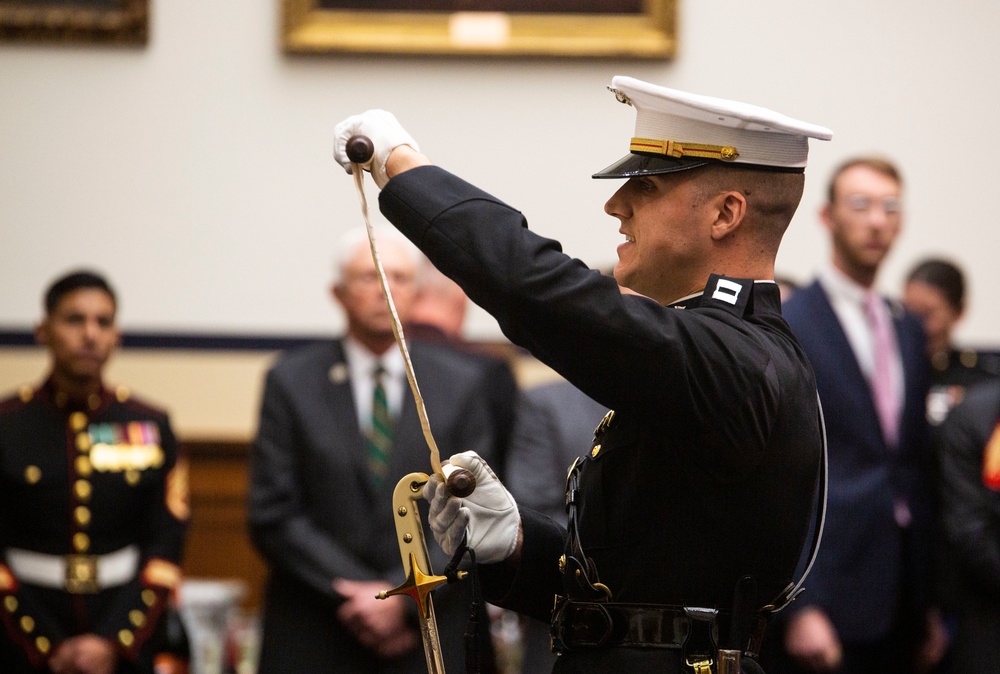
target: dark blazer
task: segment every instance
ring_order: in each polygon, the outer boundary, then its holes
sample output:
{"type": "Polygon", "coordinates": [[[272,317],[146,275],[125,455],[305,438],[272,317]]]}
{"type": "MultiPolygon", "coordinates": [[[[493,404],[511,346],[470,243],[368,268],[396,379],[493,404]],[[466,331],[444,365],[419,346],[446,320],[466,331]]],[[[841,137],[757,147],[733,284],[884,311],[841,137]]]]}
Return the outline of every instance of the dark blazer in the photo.
{"type": "MultiPolygon", "coordinates": [[[[413,471],[430,472],[429,456],[412,395],[407,389],[403,408],[395,427],[387,479],[377,488],[372,484],[341,342],[331,340],[285,354],[267,374],[258,434],[252,448],[252,479],[249,508],[252,540],[271,568],[263,613],[261,674],[325,672],[422,672],[425,667],[421,646],[400,662],[380,662],[341,627],[334,614],[341,601],[330,585],[334,579],[403,581],[390,495],[400,477],[413,471]]],[[[460,451],[475,450],[489,460],[495,437],[484,398],[484,369],[471,357],[440,345],[412,343],[410,349],[415,371],[442,459],[460,451]]],[[[469,613],[470,588],[465,583],[440,587],[434,594],[448,670],[463,671],[462,636],[469,613]]],[[[441,571],[448,560],[436,545],[429,546],[435,571],[441,571]]]]}
{"type": "Polygon", "coordinates": [[[966,396],[942,424],[938,456],[941,468],[942,514],[950,557],[960,573],[961,585],[955,612],[958,617],[958,628],[950,653],[950,674],[967,674],[995,671],[1000,660],[1000,560],[1000,489],[996,468],[1000,437],[1000,381],[995,380],[970,387],[966,396]]]}
{"type": "Polygon", "coordinates": [[[900,597],[921,603],[925,589],[919,580],[924,574],[929,514],[928,475],[929,444],[925,410],[929,379],[922,328],[915,317],[892,305],[893,321],[903,362],[905,393],[898,451],[889,450],[883,438],[871,391],[825,291],[817,281],[796,293],[783,307],[783,314],[812,363],[825,416],[829,455],[829,487],[827,519],[819,556],[796,606],[818,605],[828,614],[844,641],[862,643],[879,640],[893,628],[900,597]],[[915,519],[909,529],[901,529],[894,520],[894,498],[906,498],[915,519]]]}

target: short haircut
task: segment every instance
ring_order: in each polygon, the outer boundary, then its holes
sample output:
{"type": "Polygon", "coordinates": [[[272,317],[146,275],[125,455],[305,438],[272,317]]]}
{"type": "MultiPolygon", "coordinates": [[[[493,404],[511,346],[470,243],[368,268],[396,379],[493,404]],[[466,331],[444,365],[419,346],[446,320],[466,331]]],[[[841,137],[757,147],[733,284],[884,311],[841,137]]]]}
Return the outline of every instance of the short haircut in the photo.
{"type": "MultiPolygon", "coordinates": [[[[347,231],[338,239],[334,255],[333,266],[333,285],[340,285],[343,281],[343,274],[344,270],[362,244],[368,249],[370,245],[366,226],[358,226],[347,231]]],[[[403,248],[413,261],[417,269],[422,263],[423,255],[410,240],[393,227],[382,225],[373,225],[376,244],[386,241],[395,241],[401,244],[403,248]]]]}
{"type": "Polygon", "coordinates": [[[958,266],[947,260],[939,258],[928,258],[916,264],[907,276],[906,283],[919,282],[939,290],[953,310],[960,312],[964,309],[965,295],[965,281],[964,274],[958,266]]]}
{"type": "Polygon", "coordinates": [[[51,315],[65,296],[72,292],[83,289],[95,289],[105,292],[110,298],[117,309],[117,300],[115,292],[105,278],[101,274],[90,270],[82,269],[70,272],[55,280],[48,288],[44,296],[44,307],[47,315],[51,315]]]}
{"type": "Polygon", "coordinates": [[[698,178],[702,196],[707,199],[717,193],[733,190],[742,193],[747,202],[747,222],[752,224],[752,232],[760,241],[776,251],[783,235],[800,203],[804,188],[805,177],[803,172],[767,171],[735,165],[712,165],[693,170],[702,172],[698,178]]]}
{"type": "Polygon", "coordinates": [[[830,177],[827,187],[827,199],[829,204],[833,204],[836,198],[836,185],[839,178],[847,170],[857,167],[864,167],[892,179],[902,188],[903,184],[902,173],[894,163],[887,159],[875,156],[862,156],[848,159],[840,164],[830,177]]]}

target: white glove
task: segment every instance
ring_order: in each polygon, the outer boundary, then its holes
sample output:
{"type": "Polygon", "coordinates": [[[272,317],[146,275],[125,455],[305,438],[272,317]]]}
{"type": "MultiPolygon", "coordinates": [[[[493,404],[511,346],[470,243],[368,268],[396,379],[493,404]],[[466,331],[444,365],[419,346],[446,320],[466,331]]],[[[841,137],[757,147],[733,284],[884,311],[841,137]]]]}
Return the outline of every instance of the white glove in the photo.
{"type": "Polygon", "coordinates": [[[353,136],[361,134],[368,137],[373,142],[374,150],[371,160],[361,166],[371,172],[373,178],[380,189],[389,181],[385,169],[387,160],[393,149],[401,145],[408,145],[419,152],[419,148],[416,142],[403,128],[392,113],[383,110],[373,109],[358,115],[351,116],[339,123],[335,128],[334,155],[337,162],[343,166],[348,173],[352,173],[352,163],[346,152],[347,141],[353,136]]]}
{"type": "Polygon", "coordinates": [[[424,487],[423,496],[430,503],[429,524],[435,538],[446,553],[453,555],[467,532],[469,547],[476,553],[476,561],[482,563],[495,563],[506,559],[515,551],[520,523],[520,515],[514,499],[482,458],[477,453],[469,451],[452,456],[448,463],[469,470],[476,479],[476,487],[472,494],[463,499],[450,495],[441,477],[435,473],[424,487]]]}

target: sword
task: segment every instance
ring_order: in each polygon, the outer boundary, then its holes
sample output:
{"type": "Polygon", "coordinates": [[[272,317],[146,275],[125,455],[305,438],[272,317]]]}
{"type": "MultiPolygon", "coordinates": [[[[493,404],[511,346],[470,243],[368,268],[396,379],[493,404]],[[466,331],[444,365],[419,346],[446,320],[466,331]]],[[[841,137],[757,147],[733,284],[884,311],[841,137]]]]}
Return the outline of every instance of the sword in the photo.
{"type": "MultiPolygon", "coordinates": [[[[397,484],[393,493],[393,504],[398,542],[402,563],[407,572],[406,580],[399,587],[379,593],[378,598],[382,599],[396,595],[407,595],[417,603],[419,621],[428,674],[444,674],[445,671],[431,592],[434,588],[448,581],[448,577],[433,575],[417,505],[422,489],[428,478],[427,474],[416,472],[404,476],[397,484]]],[[[464,577],[465,572],[458,572],[459,578],[464,577]]]]}
{"type": "MultiPolygon", "coordinates": [[[[447,577],[434,575],[428,554],[417,502],[429,477],[426,473],[414,472],[403,477],[397,484],[393,493],[393,505],[398,542],[402,563],[407,572],[406,579],[399,587],[377,594],[378,599],[404,594],[416,601],[421,634],[428,674],[445,674],[443,659],[431,592],[436,587],[448,581],[447,577]]],[[[374,262],[391,318],[394,338],[403,357],[408,383],[413,394],[424,437],[430,451],[431,471],[442,476],[450,493],[461,498],[468,496],[476,487],[475,477],[468,470],[441,464],[439,451],[431,430],[424,402],[417,383],[399,319],[378,253],[364,190],[362,165],[371,159],[374,149],[372,141],[364,136],[354,136],[347,141],[346,153],[353,163],[352,170],[374,262]]],[[[463,578],[466,572],[458,572],[458,577],[463,578]]]]}

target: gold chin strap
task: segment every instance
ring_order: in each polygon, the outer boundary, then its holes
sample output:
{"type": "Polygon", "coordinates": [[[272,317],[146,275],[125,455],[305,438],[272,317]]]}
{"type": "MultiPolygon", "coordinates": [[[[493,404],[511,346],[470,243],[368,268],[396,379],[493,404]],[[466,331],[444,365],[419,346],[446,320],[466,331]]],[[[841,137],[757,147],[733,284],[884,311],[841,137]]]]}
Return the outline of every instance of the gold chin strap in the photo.
{"type": "Polygon", "coordinates": [[[717,159],[727,161],[732,161],[738,158],[740,154],[736,147],[685,142],[683,143],[677,141],[632,137],[630,144],[630,152],[636,152],[653,153],[676,158],[689,157],[717,159]]]}

